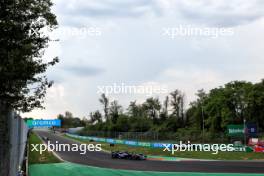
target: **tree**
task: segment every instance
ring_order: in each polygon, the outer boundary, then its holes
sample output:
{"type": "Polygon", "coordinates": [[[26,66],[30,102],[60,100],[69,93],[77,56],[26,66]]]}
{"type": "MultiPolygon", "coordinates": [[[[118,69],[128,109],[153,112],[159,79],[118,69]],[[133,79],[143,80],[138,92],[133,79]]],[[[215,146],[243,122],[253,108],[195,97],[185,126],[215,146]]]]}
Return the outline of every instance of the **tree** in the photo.
{"type": "Polygon", "coordinates": [[[264,115],[264,110],[263,112],[264,106],[264,79],[261,79],[263,80],[259,83],[256,83],[249,94],[248,97],[249,103],[250,101],[248,108],[248,117],[250,114],[250,119],[252,122],[256,122],[256,123],[260,129],[262,129],[264,132],[264,119],[263,121],[264,115]]]}
{"type": "MultiPolygon", "coordinates": [[[[160,112],[159,124],[160,125],[165,123],[169,116],[168,114],[169,102],[169,96],[166,96],[164,101],[163,104],[161,114],[160,112]]],[[[159,126],[159,130],[162,129],[162,128],[163,127],[159,126]]]]}
{"type": "Polygon", "coordinates": [[[127,111],[128,109],[128,114],[133,117],[134,117],[138,116],[140,111],[140,107],[136,104],[136,101],[131,101],[129,105],[127,111]]]}
{"type": "Polygon", "coordinates": [[[102,121],[102,113],[101,115],[100,111],[96,110],[98,111],[95,111],[93,114],[91,111],[90,116],[90,123],[92,124],[97,123],[101,123],[102,121]]]}
{"type": "Polygon", "coordinates": [[[69,118],[67,119],[73,118],[73,114],[71,112],[67,111],[65,113],[65,118],[69,118]]]}
{"type": "Polygon", "coordinates": [[[113,102],[111,102],[109,110],[110,112],[109,114],[111,118],[111,121],[114,123],[116,123],[120,114],[122,113],[122,105],[121,107],[115,99],[113,102]]]}
{"type": "Polygon", "coordinates": [[[107,122],[109,119],[109,100],[106,96],[105,94],[102,94],[100,99],[99,100],[100,102],[103,106],[104,111],[105,115],[105,118],[107,122]]]}
{"type": "Polygon", "coordinates": [[[235,118],[242,123],[243,123],[244,118],[246,118],[247,109],[249,105],[248,97],[252,87],[252,83],[247,82],[243,81],[232,81],[234,82],[227,83],[225,86],[224,93],[226,94],[228,106],[233,113],[235,118]]]}
{"type": "Polygon", "coordinates": [[[180,92],[182,91],[176,90],[170,93],[171,97],[170,105],[171,105],[173,111],[172,112],[172,116],[176,118],[177,119],[179,119],[181,124],[180,125],[182,128],[184,125],[184,94],[180,92]]]}
{"type": "MultiPolygon", "coordinates": [[[[112,131],[115,130],[126,132],[147,132],[158,131],[165,138],[179,136],[185,139],[200,140],[202,139],[202,130],[204,125],[206,140],[216,140],[224,135],[229,124],[242,124],[245,117],[248,122],[257,124],[260,132],[264,129],[264,123],[263,119],[264,115],[264,79],[260,82],[255,84],[243,81],[233,81],[228,83],[223,86],[218,87],[211,90],[207,93],[202,89],[196,93],[197,99],[190,103],[189,107],[185,111],[185,94],[178,90],[173,91],[170,95],[166,97],[162,107],[158,98],[148,98],[143,104],[136,104],[136,101],[131,101],[127,110],[127,114],[123,114],[120,107],[116,101],[110,103],[109,112],[110,121],[99,123],[100,124],[94,123],[86,128],[87,131],[96,130],[112,131]],[[168,114],[168,109],[172,109],[172,113],[168,114]]],[[[101,101],[105,103],[109,101],[101,101]]]]}
{"type": "Polygon", "coordinates": [[[169,102],[169,98],[167,95],[164,101],[163,107],[163,111],[166,118],[168,117],[168,110],[169,102]]]}
{"type": "MultiPolygon", "coordinates": [[[[47,90],[52,84],[44,74],[49,66],[51,66],[58,62],[58,58],[55,58],[48,62],[45,62],[41,59],[44,53],[44,49],[48,47],[48,43],[52,40],[47,36],[43,35],[42,31],[46,28],[53,30],[57,25],[56,16],[51,12],[52,0],[38,1],[40,0],[2,0],[0,3],[0,108],[8,109],[12,109],[24,112],[28,112],[36,108],[44,108],[42,105],[47,90]]],[[[9,147],[10,143],[9,134],[9,124],[8,116],[4,111],[0,110],[0,129],[7,129],[4,136],[1,136],[2,139],[0,145],[0,153],[5,153],[5,158],[1,159],[1,161],[9,161],[9,147]]],[[[0,175],[8,175],[8,169],[2,168],[2,164],[1,162],[0,175]]]]}
{"type": "Polygon", "coordinates": [[[122,114],[117,120],[115,125],[115,129],[116,131],[125,132],[129,131],[130,127],[129,119],[126,115],[122,114]]]}
{"type": "Polygon", "coordinates": [[[47,28],[53,30],[57,25],[56,16],[51,12],[52,0],[41,1],[35,0],[4,0],[0,2],[0,73],[0,100],[17,110],[24,112],[28,112],[35,108],[43,108],[42,103],[47,90],[52,84],[43,73],[45,73],[48,67],[58,62],[58,57],[49,62],[45,62],[41,59],[44,53],[44,49],[48,47],[48,43],[52,40],[48,36],[43,34],[42,31],[47,28]]]}
{"type": "MultiPolygon", "coordinates": [[[[204,89],[201,89],[197,91],[196,96],[199,98],[196,101],[191,103],[191,106],[195,108],[196,110],[195,120],[192,122],[195,122],[196,126],[200,129],[202,130],[207,116],[206,117],[205,105],[207,105],[206,101],[207,95],[204,89]]],[[[217,105],[218,107],[218,104],[217,105]]]]}
{"type": "Polygon", "coordinates": [[[58,119],[62,120],[64,117],[64,115],[62,114],[58,114],[57,116],[57,120],[58,119]]]}
{"type": "Polygon", "coordinates": [[[66,110],[65,115],[60,114],[57,116],[58,117],[56,118],[61,120],[61,124],[63,125],[60,125],[64,128],[72,128],[76,127],[85,126],[87,120],[83,117],[82,121],[79,117],[74,117],[72,113],[68,111],[67,112],[66,110]]]}
{"type": "Polygon", "coordinates": [[[147,113],[150,118],[155,121],[157,121],[158,116],[159,118],[159,114],[161,107],[161,106],[160,102],[158,98],[156,98],[150,97],[152,98],[148,98],[144,104],[143,102],[143,108],[147,113]]]}

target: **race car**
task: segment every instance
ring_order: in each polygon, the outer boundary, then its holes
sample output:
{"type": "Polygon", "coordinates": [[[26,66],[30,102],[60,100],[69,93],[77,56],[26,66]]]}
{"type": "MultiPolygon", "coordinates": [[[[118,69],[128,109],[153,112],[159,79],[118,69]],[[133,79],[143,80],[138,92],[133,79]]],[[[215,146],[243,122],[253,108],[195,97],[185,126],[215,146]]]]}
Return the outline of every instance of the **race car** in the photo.
{"type": "Polygon", "coordinates": [[[111,155],[114,160],[114,158],[123,159],[138,160],[146,160],[147,156],[146,156],[142,154],[136,154],[127,152],[123,152],[115,151],[117,152],[112,152],[111,155]]]}
{"type": "Polygon", "coordinates": [[[147,156],[142,154],[132,154],[132,159],[135,160],[146,160],[147,158],[147,156]]]}
{"type": "Polygon", "coordinates": [[[111,156],[112,154],[112,158],[125,159],[131,159],[132,157],[133,156],[129,153],[127,152],[123,152],[115,151],[117,152],[112,152],[111,156]]]}

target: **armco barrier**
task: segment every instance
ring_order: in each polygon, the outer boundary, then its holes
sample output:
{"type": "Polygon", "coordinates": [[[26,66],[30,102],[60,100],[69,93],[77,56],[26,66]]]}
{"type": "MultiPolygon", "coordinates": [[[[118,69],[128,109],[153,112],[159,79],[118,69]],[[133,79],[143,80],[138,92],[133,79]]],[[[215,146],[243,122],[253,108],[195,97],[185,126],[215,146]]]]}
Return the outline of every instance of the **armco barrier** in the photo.
{"type": "Polygon", "coordinates": [[[159,143],[143,142],[128,140],[124,140],[108,138],[102,138],[87,136],[82,136],[66,133],[66,135],[74,138],[86,140],[92,140],[98,142],[104,142],[112,144],[123,144],[133,146],[147,147],[156,148],[164,148],[164,145],[169,145],[171,144],[159,143]]]}

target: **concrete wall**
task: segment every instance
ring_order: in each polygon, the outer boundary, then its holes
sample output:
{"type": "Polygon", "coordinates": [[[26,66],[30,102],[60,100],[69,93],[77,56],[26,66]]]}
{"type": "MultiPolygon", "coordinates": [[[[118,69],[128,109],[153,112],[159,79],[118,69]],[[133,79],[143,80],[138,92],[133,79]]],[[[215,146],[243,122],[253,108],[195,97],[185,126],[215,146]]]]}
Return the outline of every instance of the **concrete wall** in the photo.
{"type": "MultiPolygon", "coordinates": [[[[0,130],[0,138],[5,135],[4,140],[0,141],[0,158],[1,162],[0,167],[0,175],[3,176],[17,176],[18,174],[19,169],[22,165],[24,158],[25,151],[27,140],[28,127],[27,127],[22,118],[11,110],[6,111],[6,110],[0,110],[1,115],[0,116],[0,128],[2,131],[0,130]]],[[[2,108],[3,109],[3,105],[0,109],[2,108]]]]}
{"type": "Polygon", "coordinates": [[[11,130],[10,137],[10,142],[11,146],[10,151],[11,151],[10,156],[10,176],[17,175],[17,173],[19,169],[22,165],[24,159],[25,149],[27,142],[27,138],[28,128],[21,117],[14,113],[13,112],[11,117],[11,121],[10,132],[11,130]]]}

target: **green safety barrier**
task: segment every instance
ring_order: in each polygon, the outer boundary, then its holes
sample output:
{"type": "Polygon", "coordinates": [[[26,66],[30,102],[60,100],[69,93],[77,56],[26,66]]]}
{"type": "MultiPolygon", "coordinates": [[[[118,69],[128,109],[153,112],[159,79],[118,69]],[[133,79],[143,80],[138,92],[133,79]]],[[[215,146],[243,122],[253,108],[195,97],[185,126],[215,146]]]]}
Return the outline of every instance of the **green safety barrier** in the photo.
{"type": "MultiPolygon", "coordinates": [[[[162,143],[158,143],[142,142],[130,140],[124,140],[108,138],[102,138],[86,136],[81,136],[73,134],[71,134],[67,133],[66,135],[74,138],[81,139],[93,140],[97,142],[105,142],[115,144],[124,144],[132,146],[148,147],[157,148],[164,148],[164,144],[162,143]]],[[[168,145],[172,145],[170,144],[165,144],[168,145]]]]}
{"type": "Polygon", "coordinates": [[[151,147],[151,143],[145,142],[138,142],[138,145],[144,147],[151,147]]]}
{"type": "MultiPolygon", "coordinates": [[[[91,137],[89,136],[81,136],[73,134],[66,133],[68,134],[65,135],[75,138],[80,139],[84,139],[93,140],[97,142],[104,142],[112,144],[123,144],[131,146],[145,147],[158,148],[163,148],[168,145],[171,147],[172,145],[173,144],[159,143],[144,142],[129,140],[124,140],[108,138],[91,137]]],[[[246,150],[245,146],[241,145],[235,145],[234,147],[234,151],[241,152],[245,152],[246,150]]]]}
{"type": "Polygon", "coordinates": [[[124,140],[116,140],[116,144],[124,144],[124,140]]]}
{"type": "Polygon", "coordinates": [[[250,174],[230,173],[207,173],[185,172],[161,172],[143,171],[121,170],[110,169],[94,167],[77,164],[66,162],[65,163],[47,164],[38,164],[30,165],[29,168],[29,175],[32,176],[96,176],[149,176],[205,176],[203,175],[210,176],[261,176],[258,174],[254,174],[248,173],[250,174]]]}

